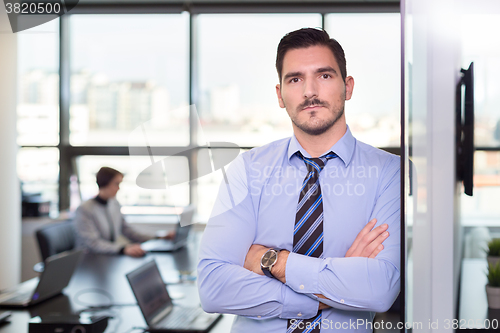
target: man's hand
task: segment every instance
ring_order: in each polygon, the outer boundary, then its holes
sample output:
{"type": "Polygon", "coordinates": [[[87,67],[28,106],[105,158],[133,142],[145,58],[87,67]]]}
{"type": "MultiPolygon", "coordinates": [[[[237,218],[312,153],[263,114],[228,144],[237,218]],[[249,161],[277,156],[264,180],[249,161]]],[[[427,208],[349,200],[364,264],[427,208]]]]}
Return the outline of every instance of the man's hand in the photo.
{"type": "Polygon", "coordinates": [[[145,255],[145,251],[140,247],[140,244],[129,244],[125,246],[123,253],[129,256],[134,257],[141,257],[145,255]]]}
{"type": "Polygon", "coordinates": [[[166,234],[158,236],[159,239],[170,240],[174,239],[175,235],[176,235],[176,231],[174,230],[172,231],[171,231],[166,234]]]}
{"type": "Polygon", "coordinates": [[[349,249],[346,253],[345,257],[358,257],[375,258],[384,248],[382,244],[389,235],[387,230],[388,226],[387,224],[383,224],[374,229],[373,228],[378,220],[372,219],[361,231],[357,236],[353,243],[349,249]]]}

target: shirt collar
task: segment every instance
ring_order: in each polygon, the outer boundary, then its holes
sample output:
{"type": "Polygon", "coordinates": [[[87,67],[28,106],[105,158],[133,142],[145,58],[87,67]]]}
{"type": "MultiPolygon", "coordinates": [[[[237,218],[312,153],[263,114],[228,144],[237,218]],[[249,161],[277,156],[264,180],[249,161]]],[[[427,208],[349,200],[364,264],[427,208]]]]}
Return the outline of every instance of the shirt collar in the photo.
{"type": "Polygon", "coordinates": [[[103,205],[107,205],[108,202],[109,201],[102,198],[98,195],[94,198],[94,200],[103,205]]]}
{"type": "MultiPolygon", "coordinates": [[[[355,141],[356,141],[351,132],[348,125],[346,132],[338,142],[333,145],[330,149],[326,151],[323,155],[331,151],[337,154],[339,158],[343,161],[346,168],[352,159],[353,153],[354,153],[355,141]]],[[[297,151],[300,151],[304,157],[311,157],[300,144],[294,135],[292,135],[289,145],[287,154],[289,165],[291,159],[297,151]]]]}

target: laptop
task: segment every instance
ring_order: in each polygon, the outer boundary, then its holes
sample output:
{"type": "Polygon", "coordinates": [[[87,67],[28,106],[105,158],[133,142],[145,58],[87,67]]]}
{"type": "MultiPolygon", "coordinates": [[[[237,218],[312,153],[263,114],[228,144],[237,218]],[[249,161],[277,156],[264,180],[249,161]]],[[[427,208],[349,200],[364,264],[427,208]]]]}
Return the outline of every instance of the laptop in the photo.
{"type": "Polygon", "coordinates": [[[4,323],[8,323],[10,321],[8,321],[11,315],[11,312],[0,312],[0,325],[4,323]]]}
{"type": "Polygon", "coordinates": [[[141,244],[142,249],[147,252],[170,252],[178,250],[183,247],[187,245],[188,236],[192,225],[192,221],[195,210],[193,206],[187,206],[180,215],[180,221],[176,227],[176,233],[174,239],[170,240],[159,239],[155,239],[147,241],[141,244]]]}
{"type": "Polygon", "coordinates": [[[5,307],[24,308],[41,302],[61,293],[63,289],[67,286],[76,268],[82,254],[81,250],[63,252],[47,258],[45,262],[45,268],[40,276],[29,280],[11,289],[6,290],[0,294],[0,307],[5,307]]]}
{"type": "Polygon", "coordinates": [[[147,332],[195,332],[193,333],[208,332],[222,316],[221,314],[209,314],[204,312],[199,306],[190,308],[174,305],[169,295],[155,261],[153,260],[126,275],[148,327],[147,332]]]}

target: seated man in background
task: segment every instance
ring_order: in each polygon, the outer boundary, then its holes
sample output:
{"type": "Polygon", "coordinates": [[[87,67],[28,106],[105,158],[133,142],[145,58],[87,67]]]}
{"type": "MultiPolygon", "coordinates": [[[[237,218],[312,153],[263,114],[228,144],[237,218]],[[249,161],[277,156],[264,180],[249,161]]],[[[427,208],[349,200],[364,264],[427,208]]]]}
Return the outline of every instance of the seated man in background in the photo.
{"type": "MultiPolygon", "coordinates": [[[[96,173],[96,179],[99,190],[98,195],[94,198],[86,201],[77,209],[75,217],[75,225],[77,236],[77,245],[94,253],[111,254],[124,254],[135,257],[143,256],[146,253],[140,248],[140,243],[154,238],[154,236],[141,233],[135,230],[126,222],[123,215],[120,210],[121,206],[116,199],[116,195],[119,189],[119,186],[123,179],[123,174],[115,169],[107,167],[103,167],[96,173]]],[[[173,234],[169,234],[164,238],[171,238],[173,234]]]]}

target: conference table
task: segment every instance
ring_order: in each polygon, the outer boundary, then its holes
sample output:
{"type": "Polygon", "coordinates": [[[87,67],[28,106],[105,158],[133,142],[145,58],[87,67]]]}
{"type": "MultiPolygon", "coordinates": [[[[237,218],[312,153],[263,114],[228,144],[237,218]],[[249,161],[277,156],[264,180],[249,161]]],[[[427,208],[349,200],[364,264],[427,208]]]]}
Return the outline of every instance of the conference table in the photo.
{"type": "MultiPolygon", "coordinates": [[[[79,264],[68,286],[62,294],[24,310],[0,309],[12,311],[11,323],[0,325],[0,333],[28,333],[28,321],[33,317],[51,315],[69,315],[81,312],[92,315],[106,315],[112,317],[108,323],[105,333],[128,333],[139,332],[147,326],[141,313],[125,275],[149,261],[155,260],[159,268],[168,290],[176,305],[185,306],[195,306],[200,305],[196,282],[197,246],[199,242],[200,233],[191,233],[189,246],[172,253],[149,253],[143,258],[134,258],[122,255],[107,255],[85,254],[79,264]]],[[[225,314],[220,321],[214,326],[210,332],[217,333],[229,332],[234,316],[225,314]]]]}

